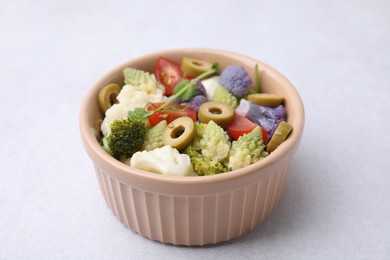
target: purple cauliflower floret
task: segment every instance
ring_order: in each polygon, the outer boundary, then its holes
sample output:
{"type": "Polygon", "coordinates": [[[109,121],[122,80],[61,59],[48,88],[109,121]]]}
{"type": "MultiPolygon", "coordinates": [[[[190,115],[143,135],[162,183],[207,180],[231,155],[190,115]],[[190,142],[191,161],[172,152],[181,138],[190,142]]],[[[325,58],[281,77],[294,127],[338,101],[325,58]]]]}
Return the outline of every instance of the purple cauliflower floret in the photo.
{"type": "Polygon", "coordinates": [[[238,108],[236,109],[236,113],[246,117],[252,121],[256,123],[265,129],[268,135],[268,140],[272,137],[277,127],[281,121],[286,121],[286,114],[284,106],[280,105],[274,108],[262,106],[254,104],[247,100],[242,99],[238,108]]]}
{"type": "Polygon", "coordinates": [[[196,111],[198,111],[200,106],[201,105],[207,100],[205,96],[197,95],[199,96],[195,96],[185,105],[188,107],[195,110],[196,111]]]}
{"type": "Polygon", "coordinates": [[[194,95],[188,102],[186,105],[186,106],[195,110],[197,112],[201,104],[203,104],[206,100],[207,102],[206,91],[201,81],[198,81],[196,87],[196,89],[194,95]]]}
{"type": "Polygon", "coordinates": [[[227,66],[222,72],[220,76],[219,83],[232,93],[232,94],[238,98],[242,97],[246,94],[252,83],[252,79],[249,76],[245,69],[241,66],[227,66]]]}
{"type": "Polygon", "coordinates": [[[206,91],[201,81],[197,81],[196,90],[194,96],[203,95],[201,96],[206,96],[206,91]]]}

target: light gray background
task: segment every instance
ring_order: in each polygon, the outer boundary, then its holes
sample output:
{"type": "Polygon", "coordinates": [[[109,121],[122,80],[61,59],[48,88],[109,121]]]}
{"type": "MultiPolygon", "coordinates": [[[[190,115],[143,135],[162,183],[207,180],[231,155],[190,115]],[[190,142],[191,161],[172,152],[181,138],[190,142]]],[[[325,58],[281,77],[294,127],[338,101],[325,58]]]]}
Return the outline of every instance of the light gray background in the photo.
{"type": "Polygon", "coordinates": [[[61,1],[0,0],[0,13],[0,139],[0,259],[277,259],[389,259],[390,255],[390,128],[389,119],[390,103],[390,2],[385,0],[270,1],[103,1],[99,0],[61,1]],[[292,167],[286,190],[277,209],[267,221],[245,236],[216,246],[196,247],[178,247],[148,240],[127,229],[114,217],[101,196],[93,167],[81,144],[78,126],[79,106],[88,89],[102,74],[122,62],[147,53],[180,47],[210,47],[242,53],[266,62],[286,75],[300,92],[305,105],[306,121],[304,137],[292,167]]]}

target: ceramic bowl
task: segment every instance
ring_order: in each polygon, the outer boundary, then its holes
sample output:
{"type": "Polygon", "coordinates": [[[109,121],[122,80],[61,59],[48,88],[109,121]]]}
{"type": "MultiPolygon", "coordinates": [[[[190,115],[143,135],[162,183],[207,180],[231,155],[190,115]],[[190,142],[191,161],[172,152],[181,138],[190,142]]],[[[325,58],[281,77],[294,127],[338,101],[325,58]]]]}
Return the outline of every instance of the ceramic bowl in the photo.
{"type": "Polygon", "coordinates": [[[130,60],[116,67],[104,75],[90,88],[82,103],[79,120],[82,142],[94,166],[97,178],[103,197],[115,216],[126,226],[137,233],[150,239],[177,245],[200,245],[213,244],[239,237],[252,230],[269,216],[277,206],[285,188],[292,160],[300,142],[304,126],[304,108],[299,94],[292,84],[279,72],[262,62],[247,56],[225,51],[210,49],[177,49],[157,52],[130,60]],[[274,93],[285,97],[285,106],[289,124],[293,125],[293,130],[285,142],[267,157],[258,162],[247,167],[218,175],[185,177],[161,175],[133,168],[118,161],[107,154],[99,145],[99,125],[103,116],[98,107],[98,91],[106,85],[115,82],[123,85],[122,71],[126,66],[151,71],[157,59],[162,56],[180,62],[184,56],[220,63],[221,68],[231,65],[243,65],[253,79],[254,77],[254,66],[259,65],[262,92],[274,93]]]}

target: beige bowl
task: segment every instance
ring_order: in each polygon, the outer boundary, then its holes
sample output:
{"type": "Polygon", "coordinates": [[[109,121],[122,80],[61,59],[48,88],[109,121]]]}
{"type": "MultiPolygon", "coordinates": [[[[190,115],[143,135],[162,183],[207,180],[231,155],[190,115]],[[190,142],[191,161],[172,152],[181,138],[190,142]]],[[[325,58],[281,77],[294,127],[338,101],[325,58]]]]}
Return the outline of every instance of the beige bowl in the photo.
{"type": "Polygon", "coordinates": [[[181,245],[202,245],[216,243],[238,237],[251,230],[265,220],[277,206],[285,187],[292,159],[300,141],[304,125],[304,108],[300,97],[293,85],[281,74],[269,66],[257,60],[235,53],[210,49],[179,49],[158,52],[131,60],[113,69],[92,86],[82,103],[80,115],[80,128],[83,144],[93,162],[101,191],[108,206],[119,220],[132,230],[148,238],[166,243],[181,245]],[[184,56],[218,62],[222,68],[228,65],[243,65],[253,79],[254,77],[254,65],[258,64],[261,74],[261,83],[262,91],[278,94],[285,97],[285,105],[289,122],[294,128],[288,139],[266,158],[248,167],[219,175],[192,177],[167,176],[156,174],[130,167],[110,157],[99,145],[97,138],[102,117],[98,105],[98,93],[101,88],[112,82],[123,84],[122,70],[127,66],[152,71],[155,62],[160,55],[178,61],[184,56]]]}

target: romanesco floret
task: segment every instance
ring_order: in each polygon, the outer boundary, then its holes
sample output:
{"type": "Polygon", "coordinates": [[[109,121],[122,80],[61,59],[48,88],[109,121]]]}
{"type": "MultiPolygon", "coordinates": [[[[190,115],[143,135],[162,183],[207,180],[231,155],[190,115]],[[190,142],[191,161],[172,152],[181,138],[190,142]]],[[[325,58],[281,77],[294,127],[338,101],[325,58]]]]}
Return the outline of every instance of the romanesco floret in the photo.
{"type": "Polygon", "coordinates": [[[219,83],[225,87],[228,90],[235,96],[239,98],[243,97],[246,94],[252,83],[252,80],[244,68],[245,67],[239,66],[227,66],[222,72],[219,79],[219,83]]]}
{"type": "Polygon", "coordinates": [[[222,164],[216,160],[211,159],[213,158],[203,156],[202,154],[197,151],[194,147],[190,145],[182,152],[189,156],[195,172],[200,176],[208,175],[212,175],[226,172],[228,169],[222,164]]]}
{"type": "Polygon", "coordinates": [[[196,150],[199,151],[202,149],[201,146],[200,139],[201,141],[204,131],[204,130],[207,124],[197,121],[195,122],[196,134],[193,140],[190,145],[191,146],[196,150]]]}
{"type": "Polygon", "coordinates": [[[164,146],[162,139],[162,134],[166,127],[167,127],[167,123],[166,120],[161,120],[158,124],[151,128],[147,129],[143,146],[143,150],[149,151],[164,146]]]}
{"type": "Polygon", "coordinates": [[[265,151],[265,147],[263,143],[262,132],[260,126],[254,128],[251,132],[240,137],[237,141],[233,141],[229,156],[228,169],[234,170],[245,167],[258,161],[267,156],[268,152],[265,151]]]}
{"type": "Polygon", "coordinates": [[[213,97],[212,100],[215,101],[221,102],[230,105],[234,110],[238,105],[238,99],[224,87],[220,85],[218,85],[216,89],[213,97]]]}
{"type": "Polygon", "coordinates": [[[220,162],[224,161],[227,157],[230,149],[230,144],[229,137],[222,127],[215,123],[214,121],[210,120],[205,127],[203,133],[202,137],[199,142],[200,142],[201,152],[203,156],[212,158],[220,162]]]}
{"type": "Polygon", "coordinates": [[[152,94],[156,92],[156,89],[164,90],[164,89],[157,81],[154,75],[146,71],[136,69],[132,68],[125,68],[123,71],[124,78],[124,82],[126,85],[130,85],[140,90],[144,91],[148,94],[152,94]]]}
{"type": "Polygon", "coordinates": [[[143,121],[139,121],[127,119],[120,119],[114,121],[110,126],[111,130],[110,134],[102,139],[103,148],[108,152],[115,158],[119,160],[123,161],[127,158],[132,156],[133,154],[141,149],[143,144],[146,131],[145,125],[143,121]]]}

